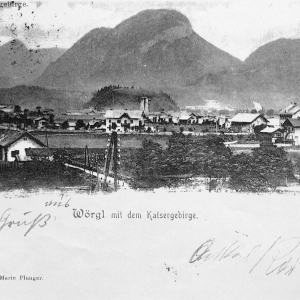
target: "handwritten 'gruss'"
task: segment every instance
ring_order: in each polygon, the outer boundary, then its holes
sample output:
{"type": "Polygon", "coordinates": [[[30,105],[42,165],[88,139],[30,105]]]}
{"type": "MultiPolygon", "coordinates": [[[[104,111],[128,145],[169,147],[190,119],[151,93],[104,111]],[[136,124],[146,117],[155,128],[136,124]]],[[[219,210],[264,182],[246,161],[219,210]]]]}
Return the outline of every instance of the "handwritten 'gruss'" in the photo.
{"type": "MultiPolygon", "coordinates": [[[[43,227],[47,225],[49,220],[50,220],[51,216],[50,214],[45,214],[44,216],[41,212],[37,217],[35,217],[29,221],[30,220],[12,220],[11,213],[10,215],[11,209],[12,208],[9,208],[5,210],[1,216],[0,221],[0,231],[1,231],[6,227],[12,228],[14,225],[18,227],[25,226],[23,227],[28,227],[29,225],[29,229],[25,232],[24,236],[28,236],[27,235],[32,229],[38,225],[42,228],[43,227]]],[[[22,214],[25,216],[24,218],[28,217],[33,212],[29,211],[22,214]]]]}

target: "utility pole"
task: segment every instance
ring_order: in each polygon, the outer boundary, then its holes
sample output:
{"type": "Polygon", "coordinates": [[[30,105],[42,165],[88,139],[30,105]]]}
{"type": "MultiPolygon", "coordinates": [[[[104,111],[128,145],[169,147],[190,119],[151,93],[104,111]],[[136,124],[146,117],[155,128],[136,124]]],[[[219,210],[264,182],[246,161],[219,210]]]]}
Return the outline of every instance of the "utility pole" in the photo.
{"type": "Polygon", "coordinates": [[[120,147],[118,135],[116,129],[116,124],[113,124],[112,127],[113,130],[110,137],[109,136],[108,141],[105,158],[104,175],[104,182],[103,184],[105,189],[107,186],[107,178],[109,174],[109,170],[112,161],[112,168],[114,175],[114,189],[117,190],[118,186],[118,166],[120,163],[119,159],[120,157],[120,147]]]}
{"type": "Polygon", "coordinates": [[[90,176],[90,193],[92,193],[92,175],[93,161],[93,157],[91,156],[90,160],[89,158],[89,162],[90,176]]]}
{"type": "Polygon", "coordinates": [[[97,154],[96,156],[96,163],[97,179],[97,184],[95,188],[95,192],[97,190],[98,192],[100,188],[99,173],[99,158],[97,154]]]}
{"type": "Polygon", "coordinates": [[[116,132],[112,132],[113,148],[113,164],[114,182],[114,189],[117,190],[118,184],[117,179],[118,181],[117,171],[118,173],[118,160],[117,162],[118,149],[117,145],[118,143],[117,132],[115,131],[116,132]]]}
{"type": "Polygon", "coordinates": [[[111,90],[113,103],[113,110],[115,106],[115,102],[114,104],[115,101],[114,100],[114,95],[113,90],[111,90]]]}
{"type": "Polygon", "coordinates": [[[84,172],[85,172],[87,164],[88,152],[88,146],[86,145],[85,149],[85,153],[84,168],[84,172]]]}
{"type": "Polygon", "coordinates": [[[48,137],[47,130],[46,132],[46,137],[45,135],[46,142],[46,146],[49,147],[48,137]]]}

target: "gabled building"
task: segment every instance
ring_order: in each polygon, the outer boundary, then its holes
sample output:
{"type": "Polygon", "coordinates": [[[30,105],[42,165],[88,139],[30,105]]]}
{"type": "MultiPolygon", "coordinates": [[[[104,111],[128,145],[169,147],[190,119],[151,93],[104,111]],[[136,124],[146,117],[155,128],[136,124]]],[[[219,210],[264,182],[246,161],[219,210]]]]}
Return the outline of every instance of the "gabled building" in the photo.
{"type": "Polygon", "coordinates": [[[297,119],[299,116],[300,118],[300,106],[295,103],[291,103],[291,104],[287,106],[287,107],[283,109],[279,112],[280,122],[282,124],[284,123],[286,119],[290,118],[297,119]]]}
{"type": "Polygon", "coordinates": [[[42,113],[44,114],[42,115],[50,115],[54,114],[54,110],[50,108],[45,108],[42,113]]]}
{"type": "Polygon", "coordinates": [[[262,134],[270,137],[270,139],[272,142],[273,143],[279,142],[283,142],[284,134],[282,129],[278,127],[270,127],[268,126],[260,131],[260,134],[262,134]]]}
{"type": "Polygon", "coordinates": [[[135,130],[135,128],[143,126],[144,124],[145,117],[144,116],[144,112],[140,110],[108,110],[105,115],[106,125],[106,127],[107,131],[111,131],[113,123],[114,125],[115,123],[117,127],[117,131],[124,132],[130,130],[135,130]]]}
{"type": "Polygon", "coordinates": [[[271,117],[267,118],[268,122],[267,126],[270,127],[276,128],[280,128],[281,126],[280,120],[279,116],[273,116],[275,117],[271,117]]]}
{"type": "Polygon", "coordinates": [[[85,108],[87,109],[75,110],[69,110],[64,113],[64,115],[75,116],[89,115],[93,115],[102,114],[102,112],[96,110],[91,108],[85,108]]]}
{"type": "Polygon", "coordinates": [[[179,119],[179,120],[178,124],[180,125],[184,125],[191,124],[191,120],[194,119],[189,115],[182,115],[179,119]]]}
{"type": "Polygon", "coordinates": [[[172,122],[170,123],[177,124],[179,123],[179,119],[181,115],[181,112],[173,111],[168,112],[170,113],[172,120],[171,120],[172,122]]]}
{"type": "Polygon", "coordinates": [[[6,105],[0,105],[0,113],[3,117],[5,115],[12,116],[14,113],[14,107],[6,105]]]}
{"type": "Polygon", "coordinates": [[[231,126],[231,119],[233,119],[229,116],[219,116],[217,122],[220,129],[229,129],[231,126]]]}
{"type": "Polygon", "coordinates": [[[39,129],[45,128],[49,122],[49,119],[45,117],[37,117],[39,118],[35,118],[34,121],[34,125],[39,129]]]}
{"type": "Polygon", "coordinates": [[[191,124],[197,124],[198,122],[199,115],[195,113],[190,113],[189,117],[190,115],[190,121],[189,119],[190,123],[191,124]]]}
{"type": "Polygon", "coordinates": [[[300,145],[300,119],[299,119],[290,118],[286,119],[282,125],[284,129],[284,137],[285,141],[290,141],[295,145],[300,145]]]}
{"type": "Polygon", "coordinates": [[[263,115],[256,113],[258,114],[244,113],[238,113],[238,114],[234,116],[231,120],[231,129],[235,132],[244,132],[253,133],[254,131],[254,127],[256,126],[263,125],[261,124],[267,125],[268,121],[263,115]]]}
{"type": "Polygon", "coordinates": [[[151,112],[144,115],[149,119],[152,123],[159,124],[166,124],[173,123],[173,114],[169,112],[167,112],[163,110],[162,110],[158,112],[151,112]]]}
{"type": "Polygon", "coordinates": [[[32,159],[26,155],[26,148],[41,148],[47,146],[34,136],[27,132],[9,131],[0,138],[0,160],[5,161],[27,161],[32,159]]]}

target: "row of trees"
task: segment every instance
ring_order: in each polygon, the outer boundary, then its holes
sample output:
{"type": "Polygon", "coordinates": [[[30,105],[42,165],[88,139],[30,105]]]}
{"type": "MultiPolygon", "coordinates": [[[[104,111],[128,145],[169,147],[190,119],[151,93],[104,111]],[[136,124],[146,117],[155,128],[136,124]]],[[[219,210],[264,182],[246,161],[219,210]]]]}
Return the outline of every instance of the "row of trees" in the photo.
{"type": "Polygon", "coordinates": [[[196,137],[186,136],[180,133],[171,135],[169,140],[167,149],[162,149],[160,145],[149,139],[144,140],[142,147],[133,158],[134,166],[134,186],[138,187],[144,185],[151,187],[157,187],[171,181],[178,181],[178,178],[191,177],[203,177],[207,178],[210,192],[217,185],[221,184],[236,191],[255,192],[261,192],[275,190],[278,186],[286,184],[287,180],[294,179],[294,167],[288,158],[286,152],[282,149],[271,145],[267,145],[254,149],[251,154],[242,153],[234,156],[230,149],[224,145],[222,138],[213,136],[201,137],[196,137]]]}

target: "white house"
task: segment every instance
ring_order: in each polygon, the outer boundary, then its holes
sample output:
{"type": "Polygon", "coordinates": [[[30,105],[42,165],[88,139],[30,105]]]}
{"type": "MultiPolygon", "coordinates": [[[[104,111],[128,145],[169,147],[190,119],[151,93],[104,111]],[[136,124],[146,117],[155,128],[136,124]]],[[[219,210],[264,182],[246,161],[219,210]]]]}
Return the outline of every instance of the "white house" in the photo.
{"type": "Polygon", "coordinates": [[[105,115],[106,125],[106,129],[107,131],[111,131],[113,123],[114,125],[115,123],[117,127],[117,131],[123,132],[129,130],[134,130],[135,127],[139,127],[144,125],[144,112],[140,110],[107,110],[105,115]]]}
{"type": "Polygon", "coordinates": [[[234,116],[231,120],[231,129],[238,132],[244,132],[253,133],[254,131],[254,127],[257,126],[264,124],[265,126],[268,122],[268,121],[265,117],[260,114],[256,113],[257,114],[245,113],[238,113],[238,114],[234,116]]]}
{"type": "Polygon", "coordinates": [[[269,135],[271,137],[272,143],[275,143],[277,139],[278,140],[282,140],[283,136],[284,136],[282,130],[278,127],[271,127],[267,126],[267,127],[260,131],[260,133],[267,135],[269,135]]]}
{"type": "Polygon", "coordinates": [[[231,126],[231,120],[232,118],[228,116],[219,116],[217,121],[220,129],[229,129],[231,126]]]}
{"type": "Polygon", "coordinates": [[[179,123],[179,119],[181,115],[181,112],[173,111],[168,112],[170,113],[172,119],[171,120],[173,124],[177,124],[179,123]]]}
{"type": "Polygon", "coordinates": [[[295,144],[296,146],[300,145],[300,119],[289,118],[283,123],[282,127],[283,126],[285,133],[285,140],[289,140],[295,144]]]}
{"type": "Polygon", "coordinates": [[[299,117],[300,117],[300,106],[295,103],[291,103],[291,104],[287,106],[287,107],[283,109],[279,112],[280,122],[282,125],[285,121],[285,120],[289,118],[296,119],[299,117]]]}
{"type": "Polygon", "coordinates": [[[44,128],[49,122],[50,121],[46,118],[44,117],[41,117],[34,119],[34,123],[37,127],[39,129],[44,128]]]}
{"type": "Polygon", "coordinates": [[[10,132],[2,137],[0,140],[0,160],[5,161],[16,161],[14,160],[23,161],[27,161],[32,159],[26,155],[25,148],[38,148],[47,147],[41,141],[27,132],[23,132],[13,131],[15,132],[10,132]]]}
{"type": "Polygon", "coordinates": [[[151,122],[156,123],[162,123],[164,124],[168,123],[172,123],[173,119],[173,114],[169,112],[168,113],[163,110],[159,112],[153,112],[145,114],[151,122]]]}
{"type": "Polygon", "coordinates": [[[273,116],[275,117],[271,117],[267,118],[268,122],[267,126],[269,127],[276,128],[280,128],[281,126],[280,120],[279,116],[273,116]]]}

